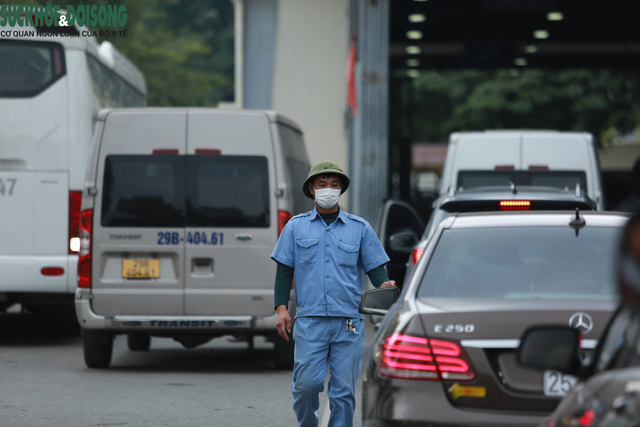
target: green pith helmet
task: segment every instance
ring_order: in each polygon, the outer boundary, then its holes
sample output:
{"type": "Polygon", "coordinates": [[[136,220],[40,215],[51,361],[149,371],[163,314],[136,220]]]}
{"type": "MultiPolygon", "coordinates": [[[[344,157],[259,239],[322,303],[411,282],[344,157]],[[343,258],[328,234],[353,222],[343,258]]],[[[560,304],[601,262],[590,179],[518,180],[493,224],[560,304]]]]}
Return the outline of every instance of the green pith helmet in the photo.
{"type": "Polygon", "coordinates": [[[344,173],[338,165],[332,162],[328,161],[323,161],[314,165],[311,169],[306,180],[304,182],[302,190],[305,195],[309,198],[314,200],[313,196],[310,192],[308,188],[308,183],[317,175],[331,174],[335,174],[340,175],[343,186],[341,192],[342,195],[348,188],[350,183],[350,180],[346,173],[344,173]]]}

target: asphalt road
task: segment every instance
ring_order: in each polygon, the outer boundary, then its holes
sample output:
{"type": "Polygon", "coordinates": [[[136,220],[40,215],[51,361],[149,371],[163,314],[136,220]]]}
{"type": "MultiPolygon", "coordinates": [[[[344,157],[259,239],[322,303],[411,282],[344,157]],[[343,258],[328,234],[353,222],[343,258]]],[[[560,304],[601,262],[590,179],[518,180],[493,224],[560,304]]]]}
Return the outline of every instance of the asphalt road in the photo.
{"type": "MultiPolygon", "coordinates": [[[[224,337],[192,350],[187,350],[173,340],[154,338],[149,352],[130,352],[126,347],[126,338],[120,335],[115,341],[112,365],[108,370],[90,370],[84,365],[80,337],[73,331],[60,331],[56,324],[46,320],[18,315],[0,315],[0,426],[61,426],[209,426],[236,427],[297,426],[291,406],[291,371],[275,371],[272,364],[272,345],[261,339],[256,339],[255,352],[249,352],[246,343],[230,342],[224,337]]],[[[329,414],[326,392],[320,398],[320,426],[326,426],[329,414]]],[[[373,329],[367,321],[366,339],[367,349],[373,336],[373,329]]],[[[360,406],[356,411],[355,426],[361,426],[360,406]]],[[[359,384],[357,395],[359,405],[362,390],[359,384]]]]}

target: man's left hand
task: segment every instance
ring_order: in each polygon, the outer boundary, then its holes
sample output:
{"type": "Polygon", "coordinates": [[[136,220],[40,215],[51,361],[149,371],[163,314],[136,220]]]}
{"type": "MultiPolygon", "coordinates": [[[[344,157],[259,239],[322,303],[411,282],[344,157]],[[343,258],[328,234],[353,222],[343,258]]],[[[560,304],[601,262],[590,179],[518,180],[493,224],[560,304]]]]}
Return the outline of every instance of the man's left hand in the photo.
{"type": "Polygon", "coordinates": [[[388,280],[390,281],[386,281],[381,284],[380,288],[391,287],[396,287],[396,282],[393,280],[388,280]]]}

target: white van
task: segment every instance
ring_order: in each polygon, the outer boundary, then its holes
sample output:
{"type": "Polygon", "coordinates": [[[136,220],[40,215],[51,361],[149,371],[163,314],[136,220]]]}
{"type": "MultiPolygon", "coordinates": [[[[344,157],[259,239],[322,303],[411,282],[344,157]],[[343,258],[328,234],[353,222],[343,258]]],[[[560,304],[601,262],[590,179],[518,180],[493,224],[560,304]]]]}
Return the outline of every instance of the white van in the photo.
{"type": "Polygon", "coordinates": [[[461,132],[451,133],[440,189],[441,196],[452,189],[499,185],[507,185],[510,180],[517,184],[536,186],[556,187],[573,191],[577,184],[597,205],[598,210],[604,210],[603,192],[597,155],[592,135],[587,133],[529,130],[511,130],[507,131],[461,132]]]}
{"type": "Polygon", "coordinates": [[[79,245],[79,214],[83,182],[91,147],[92,132],[100,109],[110,107],[144,107],[147,102],[147,89],[144,74],[108,42],[98,43],[95,38],[78,36],[85,27],[23,27],[19,39],[8,25],[0,27],[5,36],[0,39],[0,313],[17,302],[34,314],[53,314],[76,323],[73,309],[79,245]]]}
{"type": "MultiPolygon", "coordinates": [[[[94,137],[93,151],[84,187],[81,218],[81,245],[76,298],[76,312],[82,331],[85,362],[90,368],[104,368],[110,364],[114,334],[127,333],[130,350],[148,350],[151,336],[172,338],[189,348],[226,334],[247,336],[262,335],[275,343],[275,363],[278,368],[291,368],[293,361],[293,346],[278,336],[274,306],[274,280],[276,267],[270,256],[281,231],[291,216],[312,209],[311,203],[299,189],[310,169],[301,130],[294,122],[274,112],[179,108],[102,110],[94,137]]],[[[292,298],[290,310],[296,309],[292,298]]]]}

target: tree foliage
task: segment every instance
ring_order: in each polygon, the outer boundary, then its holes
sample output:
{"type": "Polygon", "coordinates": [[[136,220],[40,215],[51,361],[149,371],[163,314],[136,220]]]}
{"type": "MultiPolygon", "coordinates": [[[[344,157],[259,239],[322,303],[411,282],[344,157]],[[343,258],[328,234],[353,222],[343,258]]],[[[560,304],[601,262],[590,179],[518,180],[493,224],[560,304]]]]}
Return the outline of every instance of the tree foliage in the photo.
{"type": "Polygon", "coordinates": [[[640,79],[636,73],[624,71],[573,69],[560,71],[527,69],[490,71],[482,70],[441,71],[425,72],[412,81],[414,103],[413,124],[417,139],[445,141],[452,131],[517,128],[550,129],[591,132],[605,144],[610,144],[614,129],[621,133],[626,133],[636,129],[638,116],[638,102],[640,98],[640,79]]]}
{"type": "MultiPolygon", "coordinates": [[[[124,4],[127,8],[127,37],[118,36],[100,39],[110,41],[142,70],[147,80],[150,106],[214,106],[220,101],[233,101],[234,49],[234,9],[230,0],[113,0],[109,2],[98,0],[61,0],[56,3],[64,9],[67,5],[96,4],[106,3],[112,5],[124,4]]],[[[22,3],[42,4],[37,0],[22,3]]]]}

